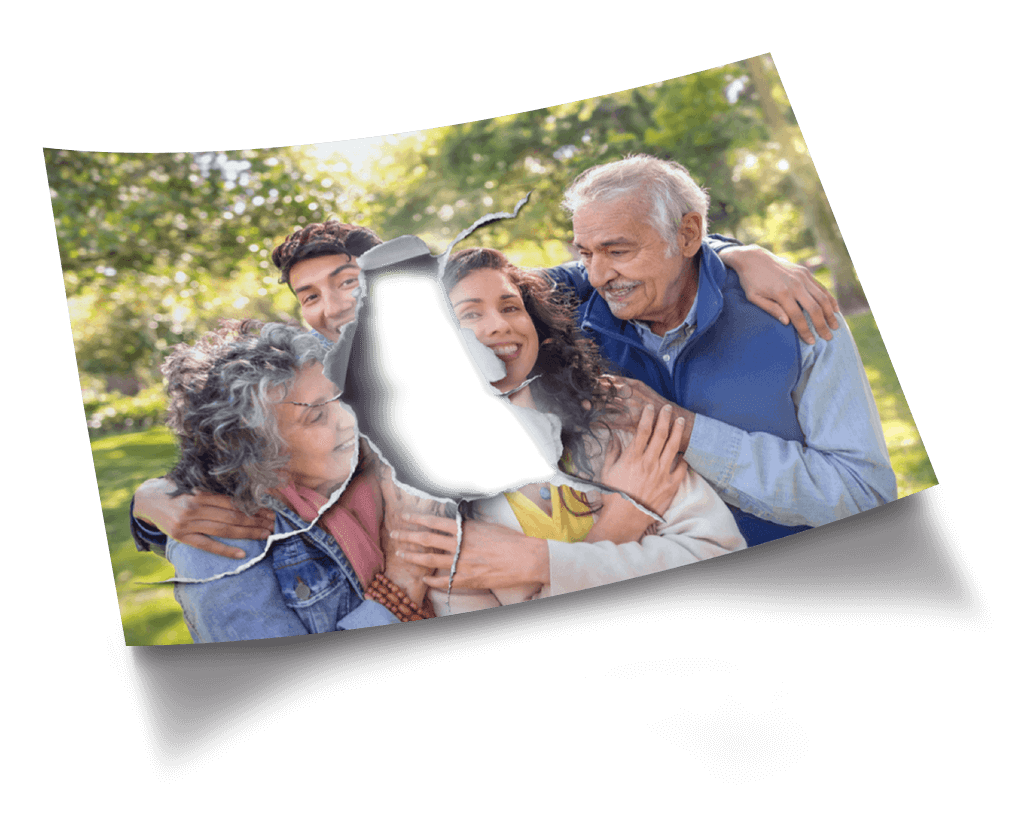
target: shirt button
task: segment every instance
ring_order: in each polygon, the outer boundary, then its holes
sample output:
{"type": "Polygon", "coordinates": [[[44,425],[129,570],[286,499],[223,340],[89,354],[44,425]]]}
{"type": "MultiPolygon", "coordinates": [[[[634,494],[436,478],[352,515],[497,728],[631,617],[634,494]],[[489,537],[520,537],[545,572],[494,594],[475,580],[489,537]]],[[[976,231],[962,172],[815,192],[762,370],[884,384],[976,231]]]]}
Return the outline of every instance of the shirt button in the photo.
{"type": "Polygon", "coordinates": [[[310,588],[303,582],[299,581],[299,583],[295,590],[295,594],[299,600],[307,600],[311,594],[310,588]]]}
{"type": "Polygon", "coordinates": [[[668,354],[663,356],[663,360],[667,362],[670,360],[670,356],[668,354]]]}

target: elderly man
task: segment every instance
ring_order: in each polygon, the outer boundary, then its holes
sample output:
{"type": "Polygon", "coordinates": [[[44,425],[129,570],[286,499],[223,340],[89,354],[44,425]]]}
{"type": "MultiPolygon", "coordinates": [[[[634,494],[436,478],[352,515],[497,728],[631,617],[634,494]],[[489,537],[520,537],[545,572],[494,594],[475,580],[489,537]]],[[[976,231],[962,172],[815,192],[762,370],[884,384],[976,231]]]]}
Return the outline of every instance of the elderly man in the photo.
{"type": "MultiPolygon", "coordinates": [[[[354,317],[359,271],[356,258],[381,241],[369,229],[335,221],[298,228],[274,250],[273,261],[299,301],[304,319],[321,335],[335,342],[339,337],[341,328],[354,317]]],[[[229,557],[240,557],[241,552],[214,538],[260,538],[268,534],[272,525],[272,514],[257,519],[235,511],[226,499],[208,494],[173,496],[174,485],[164,479],[151,479],[137,489],[131,523],[138,549],[164,546],[165,533],[192,546],[229,557]]],[[[803,322],[797,308],[799,300],[815,307],[815,286],[796,276],[796,270],[757,248],[746,250],[735,248],[721,253],[743,255],[754,275],[753,281],[757,288],[752,299],[769,309],[782,324],[790,318],[797,325],[803,322]],[[785,282],[791,283],[780,296],[768,297],[785,282]]],[[[826,333],[826,321],[821,312],[816,327],[826,333]]],[[[775,326],[778,322],[767,315],[768,322],[775,326]]],[[[826,302],[821,300],[821,306],[830,314],[826,302]]]]}
{"type": "Polygon", "coordinates": [[[641,380],[674,404],[687,423],[681,448],[688,463],[706,478],[729,504],[748,543],[754,545],[876,507],[896,498],[896,484],[873,397],[851,334],[842,322],[832,342],[805,343],[791,326],[783,326],[745,299],[737,276],[706,245],[708,197],[681,165],[646,156],[634,156],[587,170],[568,188],[563,205],[572,214],[575,246],[581,263],[550,270],[555,279],[572,287],[578,297],[580,327],[623,374],[641,380]]]}
{"type": "MultiPolygon", "coordinates": [[[[854,341],[842,319],[832,340],[805,341],[793,326],[783,325],[746,299],[738,277],[706,244],[708,197],[681,165],[646,156],[636,156],[587,170],[569,187],[563,203],[573,216],[574,244],[582,261],[549,270],[554,279],[572,289],[579,302],[578,319],[582,331],[597,342],[604,356],[624,374],[648,385],[637,390],[659,403],[671,402],[686,424],[680,447],[688,463],[713,486],[730,508],[747,543],[752,546],[872,508],[896,498],[896,486],[878,414],[854,341]]],[[[478,588],[527,584],[528,570],[539,570],[538,582],[550,584],[550,549],[503,544],[468,535],[464,524],[459,558],[452,553],[401,551],[411,563],[455,570],[454,587],[478,588]]],[[[433,550],[439,543],[422,530],[409,533],[403,539],[433,550]]],[[[416,518],[423,530],[445,529],[434,519],[416,518]]],[[[446,578],[425,578],[431,587],[444,587],[446,578]]]]}

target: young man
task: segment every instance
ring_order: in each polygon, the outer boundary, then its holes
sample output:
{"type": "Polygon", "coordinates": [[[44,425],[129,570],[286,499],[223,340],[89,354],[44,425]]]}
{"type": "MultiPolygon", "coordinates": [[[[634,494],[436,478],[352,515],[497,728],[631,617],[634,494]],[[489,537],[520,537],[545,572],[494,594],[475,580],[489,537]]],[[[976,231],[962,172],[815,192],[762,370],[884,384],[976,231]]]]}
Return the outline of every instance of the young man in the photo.
{"type": "MultiPolygon", "coordinates": [[[[338,341],[343,327],[353,318],[359,292],[358,257],[382,241],[368,228],[332,220],[295,229],[273,252],[272,260],[279,270],[281,283],[287,283],[299,300],[303,318],[320,335],[333,342],[338,341]]],[[[226,497],[204,493],[173,496],[174,484],[163,478],[148,480],[137,489],[131,508],[131,528],[138,549],[163,552],[166,536],[212,553],[240,559],[244,553],[215,539],[262,539],[269,535],[274,523],[273,513],[264,511],[254,518],[237,511],[226,497]]],[[[719,252],[747,271],[756,290],[750,299],[772,312],[781,324],[793,323],[795,329],[812,338],[802,313],[808,310],[820,335],[829,338],[835,302],[803,269],[778,258],[757,247],[740,247],[732,241],[717,243],[719,252]]]]}
{"type": "MultiPolygon", "coordinates": [[[[377,235],[367,228],[332,220],[298,228],[273,250],[272,261],[280,272],[280,282],[288,285],[298,300],[303,318],[323,338],[336,343],[344,325],[354,319],[360,285],[360,269],[357,264],[358,257],[381,243],[377,235]]],[[[191,495],[173,496],[175,485],[164,477],[146,481],[136,492],[131,507],[131,530],[138,549],[163,552],[168,535],[182,543],[220,555],[237,558],[244,557],[244,552],[215,539],[220,538],[246,540],[263,539],[271,533],[274,525],[274,513],[265,509],[253,518],[235,509],[227,497],[200,491],[191,495]]]]}

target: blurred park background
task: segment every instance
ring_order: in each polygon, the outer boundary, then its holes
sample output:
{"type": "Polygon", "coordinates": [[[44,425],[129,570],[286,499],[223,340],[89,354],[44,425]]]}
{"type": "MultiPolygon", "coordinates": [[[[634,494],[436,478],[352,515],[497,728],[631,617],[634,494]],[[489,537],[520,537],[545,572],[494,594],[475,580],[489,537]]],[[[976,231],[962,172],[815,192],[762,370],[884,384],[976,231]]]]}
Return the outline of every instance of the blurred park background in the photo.
{"type": "Polygon", "coordinates": [[[334,217],[371,227],[384,239],[416,233],[438,254],[462,230],[486,212],[510,209],[529,191],[533,196],[518,219],[486,226],[464,244],[498,247],[525,266],[557,264],[569,258],[570,221],[558,206],[564,186],[584,168],[639,151],[681,161],[711,194],[710,230],[754,243],[808,266],[838,298],[857,342],[878,405],[902,498],[937,482],[780,81],[768,55],[641,88],[490,120],[380,138],[272,149],[153,154],[126,154],[44,150],[84,403],[127,645],[188,643],[190,639],[169,586],[145,584],[171,576],[171,564],[135,549],[127,526],[131,492],[145,479],[163,474],[175,462],[171,435],[161,424],[164,403],[159,365],[175,342],[191,341],[223,316],[298,321],[297,303],[271,267],[270,252],[294,227],[334,217]]]}

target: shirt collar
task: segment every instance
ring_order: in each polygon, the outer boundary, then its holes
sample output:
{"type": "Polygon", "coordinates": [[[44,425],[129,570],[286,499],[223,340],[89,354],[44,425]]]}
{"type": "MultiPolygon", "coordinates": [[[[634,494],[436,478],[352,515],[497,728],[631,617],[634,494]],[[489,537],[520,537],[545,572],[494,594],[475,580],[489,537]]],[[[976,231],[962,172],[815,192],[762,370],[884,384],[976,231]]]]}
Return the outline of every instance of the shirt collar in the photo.
{"type": "Polygon", "coordinates": [[[668,331],[661,337],[652,332],[648,323],[637,320],[630,320],[643,340],[652,339],[660,341],[665,345],[669,344],[683,337],[689,337],[696,328],[699,289],[685,318],[678,326],[668,331]]]}

